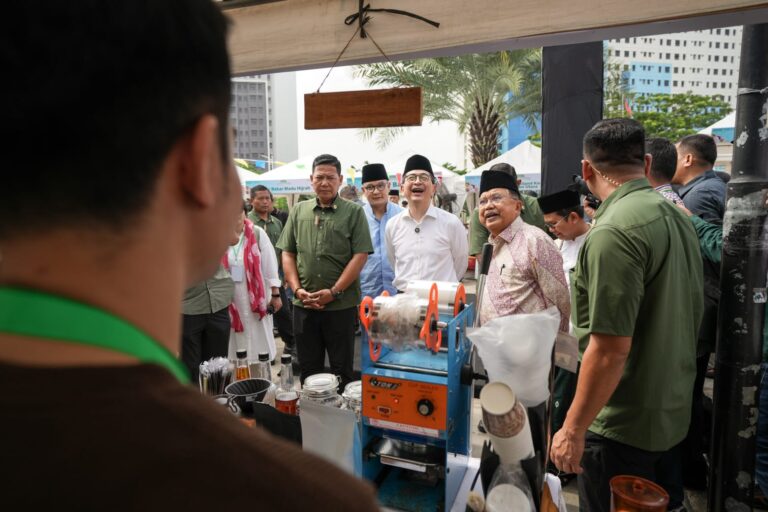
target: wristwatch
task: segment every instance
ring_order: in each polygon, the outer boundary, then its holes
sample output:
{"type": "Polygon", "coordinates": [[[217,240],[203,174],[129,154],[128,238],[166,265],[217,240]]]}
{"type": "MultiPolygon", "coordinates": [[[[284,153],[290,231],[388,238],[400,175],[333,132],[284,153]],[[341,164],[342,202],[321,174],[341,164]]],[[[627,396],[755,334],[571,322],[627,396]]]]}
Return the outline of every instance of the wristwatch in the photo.
{"type": "Polygon", "coordinates": [[[337,299],[342,295],[343,291],[338,291],[334,288],[336,287],[331,287],[330,290],[334,299],[337,299]]]}

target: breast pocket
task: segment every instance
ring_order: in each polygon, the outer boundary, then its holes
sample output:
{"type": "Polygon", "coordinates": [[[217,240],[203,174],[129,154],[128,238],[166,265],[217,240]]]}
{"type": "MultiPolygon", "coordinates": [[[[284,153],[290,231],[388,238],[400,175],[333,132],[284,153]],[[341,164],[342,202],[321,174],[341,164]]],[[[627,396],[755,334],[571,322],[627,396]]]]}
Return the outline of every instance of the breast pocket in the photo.
{"type": "Polygon", "coordinates": [[[333,220],[326,220],[322,225],[320,236],[323,242],[323,250],[325,254],[343,260],[351,258],[351,233],[348,227],[344,223],[340,223],[333,220]]]}

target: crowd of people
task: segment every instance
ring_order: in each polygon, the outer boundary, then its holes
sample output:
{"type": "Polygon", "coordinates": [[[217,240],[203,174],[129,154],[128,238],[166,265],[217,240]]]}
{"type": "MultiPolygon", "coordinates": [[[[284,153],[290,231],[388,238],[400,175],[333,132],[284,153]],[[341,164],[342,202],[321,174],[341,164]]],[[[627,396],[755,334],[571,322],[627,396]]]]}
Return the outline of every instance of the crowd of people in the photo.
{"type": "MultiPolygon", "coordinates": [[[[609,510],[609,478],[625,473],[643,476],[662,485],[671,496],[670,509],[683,507],[683,487],[703,488],[706,484],[705,450],[708,421],[703,412],[703,384],[715,333],[717,266],[702,256],[694,223],[722,223],[726,183],[712,171],[717,151],[712,137],[694,134],[675,143],[664,139],[646,139],[642,126],[628,118],[599,122],[585,137],[581,176],[602,205],[587,219],[584,200],[573,188],[537,198],[521,193],[515,168],[497,163],[481,175],[478,208],[470,214],[469,233],[457,216],[435,207],[433,201],[438,181],[427,158],[414,154],[402,168],[400,188],[407,206],[402,208],[392,199],[389,174],[383,164],[367,164],[362,170],[363,202],[347,186],[345,200],[339,192],[344,183],[338,158],[320,154],[313,163],[311,181],[316,197],[298,204],[290,213],[280,234],[280,222],[271,215],[272,197],[263,186],[251,190],[252,205],[273,230],[274,249],[281,257],[285,285],[295,298],[281,310],[292,310],[292,333],[302,378],[325,371],[325,358],[343,385],[356,378],[353,367],[356,314],[361,296],[402,293],[410,280],[461,281],[466,274],[469,254],[479,258],[483,243],[494,246],[478,318],[482,324],[500,316],[539,312],[553,306],[560,312],[560,332],[577,337],[582,358],[576,373],[556,368],[551,428],[554,433],[550,469],[559,471],[564,481],[577,474],[583,510],[609,510]]],[[[260,245],[264,289],[271,285],[276,310],[280,310],[283,289],[270,272],[273,248],[268,242],[260,245]]],[[[233,264],[243,241],[242,234],[228,256],[233,264]]],[[[274,343],[268,339],[258,347],[269,346],[270,359],[274,357],[274,343]]],[[[246,221],[245,226],[266,239],[261,229],[246,221]]],[[[242,345],[233,326],[230,344],[242,345]]],[[[214,304],[216,276],[208,286],[214,304]]],[[[242,279],[233,275],[235,290],[242,279]]],[[[252,323],[260,321],[249,312],[252,323]]]]}
{"type": "MultiPolygon", "coordinates": [[[[297,447],[235,421],[195,390],[200,362],[246,350],[249,358],[276,356],[275,330],[298,363],[301,380],[326,370],[339,376],[341,387],[353,380],[357,314],[362,295],[401,294],[412,280],[463,281],[471,255],[479,259],[484,243],[493,247],[479,314],[481,324],[503,316],[558,309],[561,334],[576,339],[581,357],[577,372],[555,369],[550,466],[565,479],[577,475],[581,511],[609,511],[611,476],[630,473],[656,482],[670,494],[669,510],[683,509],[683,487],[705,487],[708,421],[703,406],[703,386],[716,335],[721,247],[726,184],[713,170],[717,148],[711,136],[693,134],[678,141],[647,139],[642,125],[631,119],[600,120],[584,137],[581,175],[600,207],[570,188],[537,198],[521,193],[515,168],[498,163],[481,175],[478,202],[467,227],[456,216],[433,205],[438,182],[429,159],[417,154],[407,159],[397,190],[390,188],[389,170],[379,163],[362,168],[362,197],[340,195],[344,180],[339,159],[328,153],[314,159],[309,177],[315,196],[282,213],[268,187],[255,186],[244,200],[232,157],[229,125],[230,76],[225,17],[208,0],[187,0],[181,10],[162,3],[67,6],[52,3],[44,20],[31,8],[19,8],[16,26],[4,32],[20,52],[2,56],[16,88],[5,104],[9,167],[23,169],[36,120],[45,114],[53,137],[40,156],[56,158],[61,181],[24,172],[0,187],[0,402],[7,445],[0,471],[6,502],[18,507],[121,508],[173,507],[185,500],[196,508],[252,506],[254,492],[264,509],[376,510],[373,488],[297,447]],[[113,167],[131,178],[117,188],[100,166],[130,139],[131,151],[113,167]],[[43,217],[36,206],[42,198],[57,214],[43,217]],[[54,88],[47,79],[51,72],[60,78],[54,88]]],[[[758,483],[766,489],[768,410],[760,409],[758,483]]],[[[768,389],[763,385],[760,401],[768,403],[768,389]]]]}

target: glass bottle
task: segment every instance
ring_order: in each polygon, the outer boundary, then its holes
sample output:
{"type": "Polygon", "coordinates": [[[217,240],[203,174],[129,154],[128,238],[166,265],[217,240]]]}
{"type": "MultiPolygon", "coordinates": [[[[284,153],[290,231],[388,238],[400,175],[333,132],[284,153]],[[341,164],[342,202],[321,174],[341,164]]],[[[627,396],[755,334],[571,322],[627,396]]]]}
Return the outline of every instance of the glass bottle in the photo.
{"type": "Polygon", "coordinates": [[[281,412],[291,415],[297,415],[298,411],[297,406],[299,397],[297,392],[294,388],[295,384],[293,375],[292,358],[288,353],[281,356],[280,385],[276,393],[275,404],[275,408],[281,412]]]}
{"type": "Polygon", "coordinates": [[[236,353],[237,358],[236,365],[236,369],[235,376],[236,380],[241,380],[248,379],[251,377],[249,368],[247,360],[247,350],[237,350],[236,353]]]}
{"type": "Polygon", "coordinates": [[[258,372],[254,377],[272,381],[271,371],[271,367],[269,359],[269,352],[262,352],[258,354],[258,372]]]}

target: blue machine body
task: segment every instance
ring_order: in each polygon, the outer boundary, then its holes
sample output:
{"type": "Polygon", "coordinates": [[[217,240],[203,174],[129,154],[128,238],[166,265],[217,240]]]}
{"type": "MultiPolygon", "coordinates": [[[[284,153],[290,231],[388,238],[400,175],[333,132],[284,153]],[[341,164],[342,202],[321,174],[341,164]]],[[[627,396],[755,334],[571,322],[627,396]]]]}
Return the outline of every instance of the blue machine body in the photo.
{"type": "Polygon", "coordinates": [[[450,510],[464,478],[471,451],[470,438],[471,405],[473,394],[472,385],[461,384],[462,367],[468,363],[472,345],[466,337],[466,328],[472,325],[474,310],[470,303],[456,316],[440,315],[440,322],[447,324],[442,331],[442,349],[436,353],[423,346],[408,350],[396,351],[384,346],[377,361],[372,361],[369,353],[367,332],[363,329],[362,344],[362,377],[364,382],[395,382],[407,382],[410,387],[422,385],[433,389],[445,386],[447,390],[447,408],[438,412],[445,417],[445,428],[432,430],[395,423],[381,422],[365,414],[375,396],[366,392],[364,383],[361,434],[361,469],[363,477],[377,485],[380,503],[385,506],[413,512],[450,510]],[[437,483],[424,484],[418,480],[420,469],[417,464],[410,468],[407,462],[396,465],[381,462],[383,458],[376,453],[376,447],[384,438],[396,443],[427,448],[442,459],[437,483]]]}

